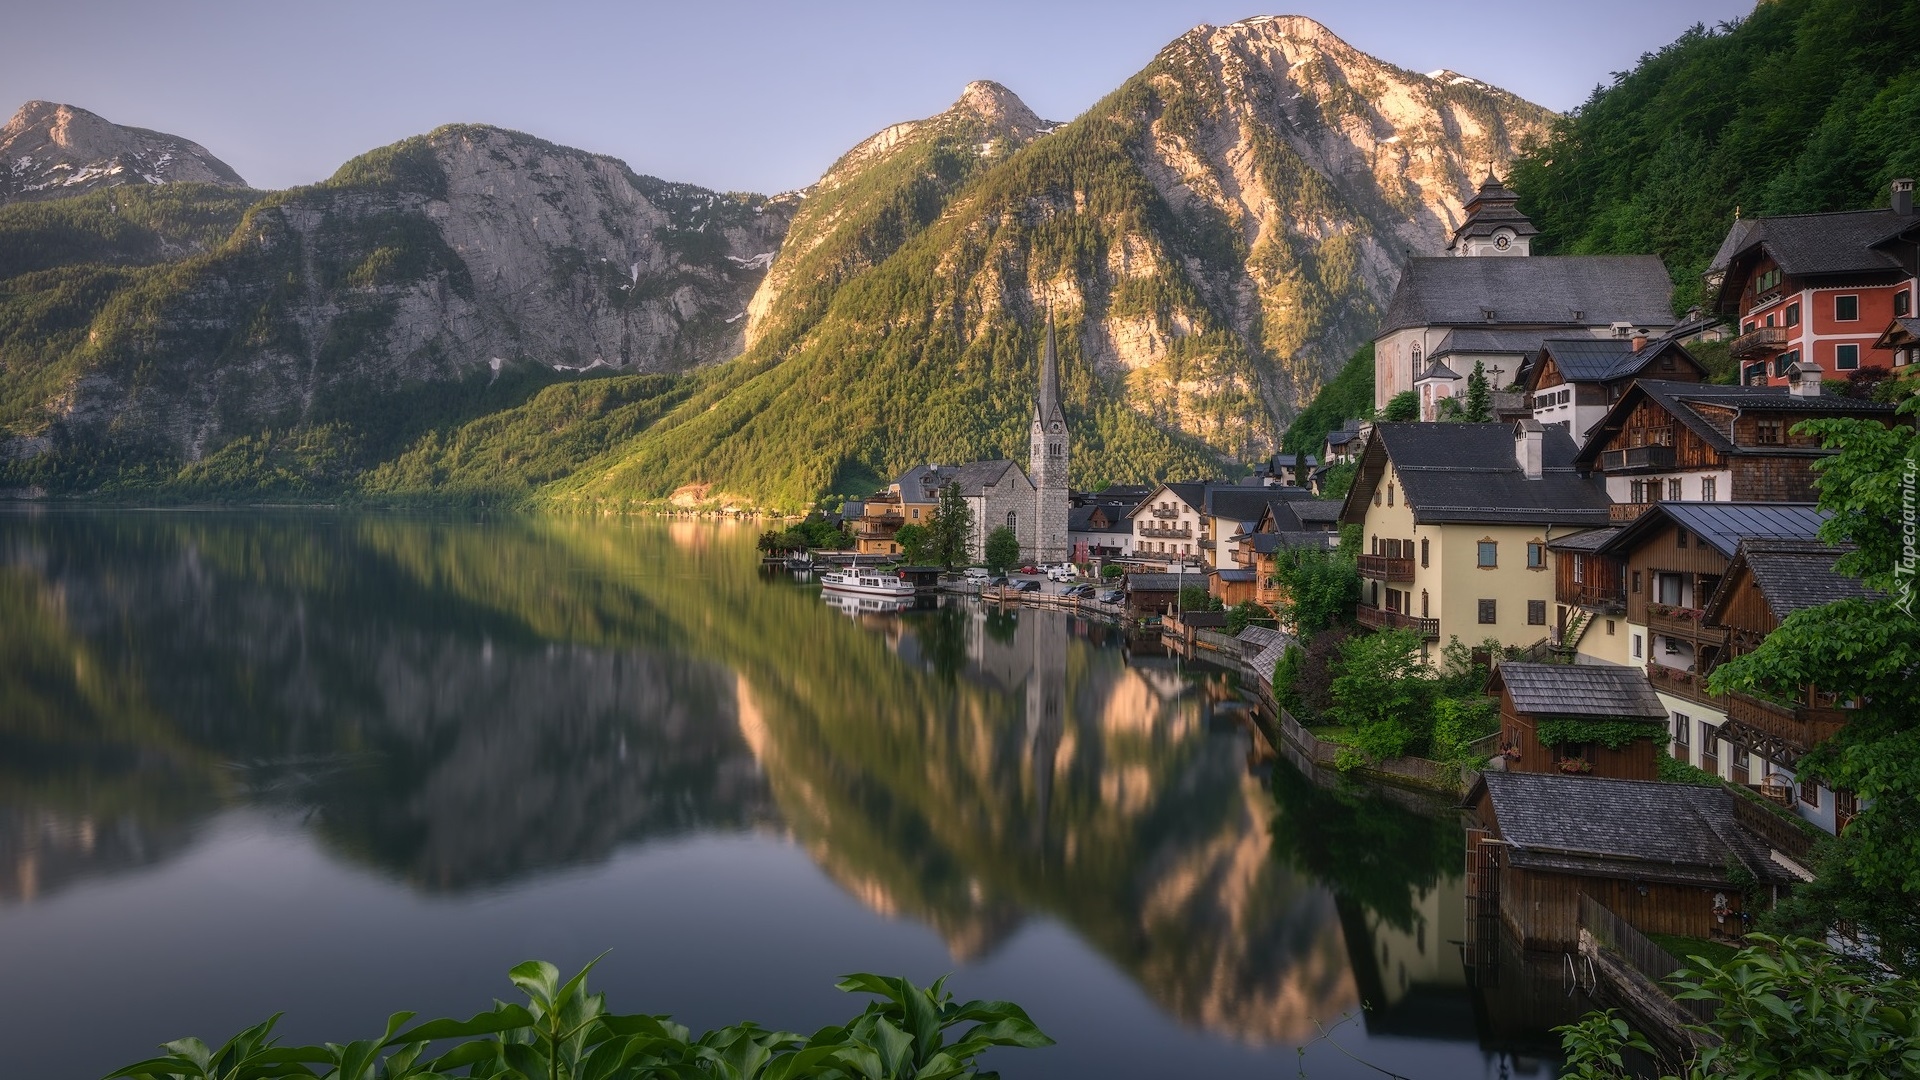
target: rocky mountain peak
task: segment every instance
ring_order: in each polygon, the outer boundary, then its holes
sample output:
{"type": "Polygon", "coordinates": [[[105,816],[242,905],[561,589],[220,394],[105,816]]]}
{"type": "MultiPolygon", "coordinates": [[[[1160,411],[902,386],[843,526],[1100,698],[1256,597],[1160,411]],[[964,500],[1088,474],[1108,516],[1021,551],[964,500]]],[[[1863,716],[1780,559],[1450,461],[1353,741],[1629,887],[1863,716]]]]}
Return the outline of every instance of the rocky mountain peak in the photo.
{"type": "Polygon", "coordinates": [[[1027,139],[1053,126],[1033,113],[1015,93],[1003,85],[993,81],[978,80],[968,83],[949,112],[970,114],[980,120],[992,134],[1027,139]]]}
{"type": "Polygon", "coordinates": [[[246,183],[234,170],[198,144],[170,134],[115,124],[85,109],[61,103],[36,100],[23,105],[0,132],[0,203],[67,196],[118,185],[196,182],[243,188],[246,183]]]}

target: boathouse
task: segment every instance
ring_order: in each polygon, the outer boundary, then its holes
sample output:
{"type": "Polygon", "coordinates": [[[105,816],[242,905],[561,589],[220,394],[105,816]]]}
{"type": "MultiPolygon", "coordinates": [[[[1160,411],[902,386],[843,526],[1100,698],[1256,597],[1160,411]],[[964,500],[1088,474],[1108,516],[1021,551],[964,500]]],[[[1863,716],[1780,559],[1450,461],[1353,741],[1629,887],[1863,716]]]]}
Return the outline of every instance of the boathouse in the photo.
{"type": "Polygon", "coordinates": [[[1644,671],[1636,667],[1502,662],[1491,675],[1490,690],[1499,697],[1503,756],[1508,772],[1563,773],[1633,780],[1657,780],[1656,747],[1665,740],[1667,712],[1644,671]]]}

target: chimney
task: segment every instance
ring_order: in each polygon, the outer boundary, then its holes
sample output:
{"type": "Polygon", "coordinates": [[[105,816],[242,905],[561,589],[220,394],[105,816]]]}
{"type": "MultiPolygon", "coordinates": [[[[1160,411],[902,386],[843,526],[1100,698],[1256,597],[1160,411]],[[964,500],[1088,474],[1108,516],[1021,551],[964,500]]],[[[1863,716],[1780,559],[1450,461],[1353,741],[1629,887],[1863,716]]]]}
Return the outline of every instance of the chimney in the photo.
{"type": "Polygon", "coordinates": [[[1514,429],[1514,450],[1516,461],[1528,480],[1538,480],[1542,478],[1543,426],[1536,420],[1528,418],[1516,422],[1514,429]]]}
{"type": "Polygon", "coordinates": [[[1913,198],[1914,180],[1910,178],[1899,178],[1892,181],[1891,209],[1898,216],[1910,216],[1914,214],[1913,198]]]}
{"type": "Polygon", "coordinates": [[[1648,338],[1645,331],[1636,329],[1633,333],[1630,343],[1631,352],[1637,353],[1643,350],[1647,346],[1648,338]]]}
{"type": "Polygon", "coordinates": [[[1797,397],[1820,397],[1822,392],[1822,369],[1815,363],[1804,361],[1792,366],[1789,371],[1790,383],[1790,395],[1797,397]]]}

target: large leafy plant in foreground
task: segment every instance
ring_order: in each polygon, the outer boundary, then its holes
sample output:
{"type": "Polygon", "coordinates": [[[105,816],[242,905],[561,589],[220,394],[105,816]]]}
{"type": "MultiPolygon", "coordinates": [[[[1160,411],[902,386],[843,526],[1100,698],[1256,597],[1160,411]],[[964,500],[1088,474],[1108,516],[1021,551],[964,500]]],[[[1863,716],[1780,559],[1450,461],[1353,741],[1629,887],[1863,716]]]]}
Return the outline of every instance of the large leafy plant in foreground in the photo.
{"type": "Polygon", "coordinates": [[[810,1036],[762,1029],[749,1021],[691,1037],[689,1030],[661,1015],[617,1015],[607,1012],[603,995],[586,990],[588,967],[562,985],[554,965],[534,960],[512,968],[510,977],[528,999],[525,1005],[500,1003],[468,1020],[438,1019],[410,1025],[415,1013],[395,1013],[379,1038],[323,1046],[279,1047],[270,1036],[280,1014],[240,1033],[216,1050],[191,1037],[163,1045],[167,1054],[119,1069],[106,1080],[274,1080],[287,1077],[317,1077],[329,1080],[427,1080],[439,1077],[476,1077],[503,1080],[654,1080],[658,1078],[714,1078],[718,1080],[941,1080],[994,1077],[975,1068],[976,1059],[993,1046],[1041,1047],[1052,1043],[1017,1004],[995,1001],[955,1002],[941,980],[924,989],[903,979],[858,973],[837,984],[843,991],[871,993],[879,998],[846,1025],[824,1028],[810,1036]]]}

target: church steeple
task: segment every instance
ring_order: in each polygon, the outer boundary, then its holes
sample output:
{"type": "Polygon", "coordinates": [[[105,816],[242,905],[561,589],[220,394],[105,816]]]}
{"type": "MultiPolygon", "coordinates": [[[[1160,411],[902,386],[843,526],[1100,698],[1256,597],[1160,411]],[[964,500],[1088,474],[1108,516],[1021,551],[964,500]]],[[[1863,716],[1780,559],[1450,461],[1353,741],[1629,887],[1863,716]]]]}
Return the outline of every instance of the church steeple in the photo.
{"type": "Polygon", "coordinates": [[[1050,428],[1056,419],[1064,424],[1064,414],[1059,402],[1058,383],[1058,365],[1056,351],[1054,322],[1049,306],[1047,317],[1045,345],[1041,365],[1039,394],[1036,402],[1035,419],[1050,428]]]}
{"type": "Polygon", "coordinates": [[[1035,490],[1035,561],[1060,562],[1068,559],[1068,480],[1070,461],[1069,435],[1059,392],[1059,374],[1053,317],[1049,306],[1044,349],[1040,364],[1039,383],[1031,427],[1029,474],[1035,490]]]}
{"type": "Polygon", "coordinates": [[[1458,256],[1529,255],[1531,238],[1539,231],[1517,207],[1518,196],[1493,173],[1490,164],[1488,173],[1476,192],[1463,207],[1463,220],[1453,235],[1448,246],[1449,253],[1458,256]]]}

